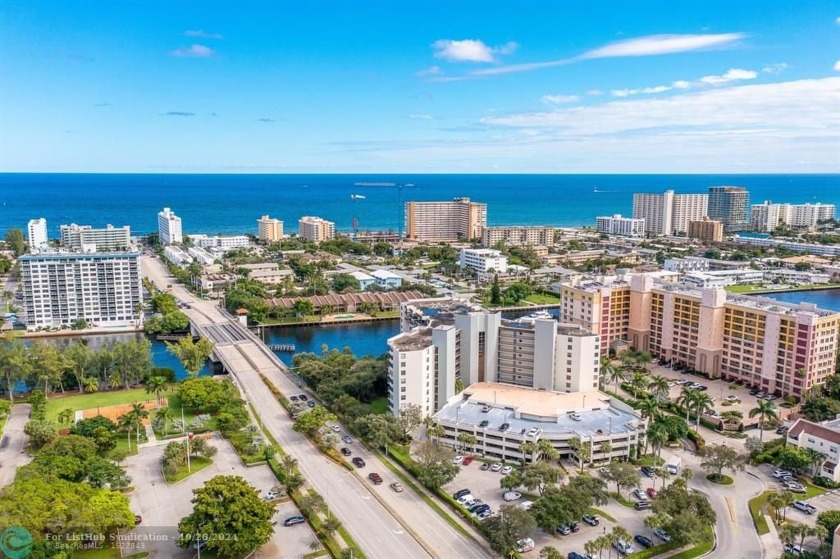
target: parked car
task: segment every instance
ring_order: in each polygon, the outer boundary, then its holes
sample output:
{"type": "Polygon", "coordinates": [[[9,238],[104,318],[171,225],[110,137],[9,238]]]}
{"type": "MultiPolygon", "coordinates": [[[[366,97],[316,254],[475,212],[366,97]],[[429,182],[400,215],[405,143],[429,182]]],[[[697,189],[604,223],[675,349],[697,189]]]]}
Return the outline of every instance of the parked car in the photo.
{"type": "Polygon", "coordinates": [[[452,494],[453,499],[457,500],[458,499],[463,496],[471,493],[472,492],[468,489],[461,489],[452,494]]]}
{"type": "Polygon", "coordinates": [[[502,468],[502,464],[500,463],[494,463],[490,468],[491,471],[495,472],[499,472],[502,468]]]}
{"type": "Polygon", "coordinates": [[[782,435],[787,434],[789,427],[785,426],[781,426],[777,428],[776,433],[782,435]]]}
{"type": "Polygon", "coordinates": [[[404,488],[401,483],[397,482],[394,482],[389,485],[390,488],[396,492],[403,492],[404,488]]]}
{"type": "Polygon", "coordinates": [[[574,533],[578,532],[580,528],[578,523],[573,521],[573,522],[570,523],[569,526],[572,532],[574,533]]]}
{"type": "Polygon", "coordinates": [[[797,493],[807,493],[807,489],[800,483],[795,481],[785,482],[784,485],[789,491],[797,493]]]}
{"type": "Polygon", "coordinates": [[[784,552],[794,555],[801,555],[804,550],[800,545],[796,544],[784,544],[784,552]]]}
{"type": "Polygon", "coordinates": [[[342,441],[346,444],[350,444],[352,443],[352,439],[350,436],[346,435],[345,434],[342,438],[342,441]]]}
{"type": "Polygon", "coordinates": [[[479,427],[483,428],[488,426],[489,425],[489,421],[487,420],[482,420],[479,425],[479,427]]]}
{"type": "Polygon", "coordinates": [[[334,424],[330,427],[332,431],[337,433],[341,431],[341,427],[337,424],[334,424]]]}
{"type": "Polygon", "coordinates": [[[521,553],[525,553],[531,551],[535,548],[535,543],[533,539],[529,538],[524,538],[516,542],[516,548],[517,552],[521,553]]]}
{"type": "Polygon", "coordinates": [[[452,460],[453,464],[459,464],[459,465],[463,462],[464,458],[462,455],[456,455],[452,460]]]}
{"type": "Polygon", "coordinates": [[[652,506],[651,502],[647,500],[638,500],[634,505],[635,510],[639,511],[642,510],[647,510],[651,508],[652,506]]]}
{"type": "Polygon", "coordinates": [[[475,499],[471,493],[466,493],[457,498],[456,502],[467,507],[471,506],[475,501],[475,499]]]}
{"type": "Polygon", "coordinates": [[[651,467],[647,466],[643,466],[641,469],[641,473],[647,477],[652,478],[655,474],[655,470],[651,467]]]}
{"type": "Polygon", "coordinates": [[[556,528],[556,532],[563,536],[568,535],[571,533],[571,528],[567,525],[563,525],[556,528]]]}
{"type": "Polygon", "coordinates": [[[648,497],[651,499],[655,499],[656,497],[656,490],[652,487],[648,488],[647,488],[646,492],[648,497]]]}
{"type": "Polygon", "coordinates": [[[359,457],[355,457],[352,459],[352,463],[358,468],[363,468],[365,467],[365,463],[363,459],[359,457]]]}
{"type": "Polygon", "coordinates": [[[480,466],[480,470],[485,471],[489,470],[491,466],[490,465],[490,464],[485,462],[480,466]]]}
{"type": "Polygon", "coordinates": [[[500,474],[501,473],[503,475],[507,475],[511,473],[513,469],[511,466],[504,466],[501,470],[500,474]]]}
{"type": "Polygon", "coordinates": [[[588,524],[592,526],[597,526],[601,523],[598,517],[594,515],[584,515],[582,518],[583,521],[588,524]]]}
{"type": "Polygon", "coordinates": [[[573,551],[568,554],[568,559],[589,559],[588,556],[585,556],[573,551]]]}
{"type": "Polygon", "coordinates": [[[340,449],[340,453],[344,456],[350,456],[352,453],[349,448],[343,447],[340,449]]]}
{"type": "Polygon", "coordinates": [[[298,396],[301,401],[307,401],[308,399],[308,398],[305,394],[301,394],[298,396]]]}
{"type": "Polygon", "coordinates": [[[647,495],[644,490],[640,488],[636,488],[631,494],[639,500],[647,500],[647,495]]]}
{"type": "Polygon", "coordinates": [[[473,460],[473,457],[471,456],[466,456],[463,461],[462,464],[463,466],[467,466],[471,464],[473,460]]]}
{"type": "Polygon", "coordinates": [[[504,423],[500,425],[499,430],[501,431],[505,431],[510,427],[509,423],[504,423]]]}
{"type": "Polygon", "coordinates": [[[527,511],[531,509],[534,503],[532,501],[526,500],[524,501],[523,501],[519,504],[519,508],[522,510],[527,511]]]}
{"type": "Polygon", "coordinates": [[[628,555],[633,554],[634,550],[630,544],[621,539],[617,539],[613,544],[613,547],[617,549],[621,554],[628,555]]]}
{"type": "Polygon", "coordinates": [[[486,504],[481,504],[471,509],[471,514],[476,517],[477,517],[486,512],[490,512],[491,507],[486,504]]]}
{"type": "Polygon", "coordinates": [[[757,389],[751,389],[749,393],[750,396],[757,396],[761,391],[757,389]]]}
{"type": "Polygon", "coordinates": [[[739,402],[740,400],[737,396],[733,395],[730,395],[726,397],[725,396],[724,401],[731,402],[739,402]]]}
{"type": "Polygon", "coordinates": [[[368,475],[369,480],[370,480],[376,485],[383,483],[383,479],[382,478],[378,473],[373,472],[368,475]]]}
{"type": "Polygon", "coordinates": [[[504,493],[503,498],[506,501],[513,501],[517,500],[521,498],[521,493],[513,491],[509,491],[504,493]]]}
{"type": "Polygon", "coordinates": [[[793,503],[793,507],[809,515],[812,515],[817,512],[817,509],[812,505],[804,501],[798,500],[793,503]]]}
{"type": "Polygon", "coordinates": [[[772,474],[773,477],[778,479],[782,478],[786,476],[791,476],[792,472],[785,470],[776,469],[772,474]]]}
{"type": "Polygon", "coordinates": [[[290,400],[293,402],[295,402],[299,401],[299,397],[295,395],[294,395],[290,397],[290,400]]]}
{"type": "Polygon", "coordinates": [[[653,546],[653,541],[646,536],[642,535],[635,535],[633,540],[641,546],[645,548],[649,548],[653,546]]]}
{"type": "Polygon", "coordinates": [[[481,509],[485,510],[491,508],[487,504],[482,502],[480,499],[476,499],[473,504],[468,507],[464,507],[471,513],[477,513],[481,509]]]}
{"type": "Polygon", "coordinates": [[[277,499],[281,497],[281,493],[278,489],[272,489],[268,491],[263,495],[263,499],[267,501],[272,501],[277,499]]]}
{"type": "Polygon", "coordinates": [[[310,401],[307,402],[308,407],[310,408],[314,408],[316,405],[316,403],[315,402],[310,400],[310,401]]]}
{"type": "Polygon", "coordinates": [[[284,526],[288,527],[299,524],[306,523],[305,517],[297,515],[299,516],[292,516],[288,518],[284,521],[284,526]]]}
{"type": "Polygon", "coordinates": [[[671,538],[669,534],[661,528],[655,528],[653,531],[654,535],[666,542],[670,542],[671,538]]]}
{"type": "Polygon", "coordinates": [[[489,517],[493,515],[492,511],[488,508],[488,509],[483,511],[476,515],[477,520],[484,520],[489,517]]]}

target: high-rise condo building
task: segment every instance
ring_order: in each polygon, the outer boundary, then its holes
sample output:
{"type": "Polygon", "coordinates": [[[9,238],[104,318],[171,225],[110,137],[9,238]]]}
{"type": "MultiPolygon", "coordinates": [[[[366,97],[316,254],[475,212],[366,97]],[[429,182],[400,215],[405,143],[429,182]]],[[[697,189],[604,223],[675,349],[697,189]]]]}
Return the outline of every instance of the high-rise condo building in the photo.
{"type": "Polygon", "coordinates": [[[60,226],[61,240],[62,245],[69,250],[80,252],[101,252],[130,250],[130,226],[125,226],[117,228],[109,224],[106,228],[95,229],[88,225],[82,226],[72,224],[60,226]]]}
{"type": "Polygon", "coordinates": [[[708,242],[722,242],[724,231],[724,224],[720,221],[715,221],[704,217],[702,220],[694,221],[689,221],[688,237],[708,242]]]}
{"type": "Polygon", "coordinates": [[[45,218],[41,218],[37,219],[29,220],[27,227],[27,240],[31,251],[36,252],[39,250],[48,246],[48,242],[47,223],[45,218]]]}
{"type": "Polygon", "coordinates": [[[307,242],[321,242],[330,240],[335,238],[335,226],[334,222],[325,220],[319,217],[309,216],[304,216],[298,221],[299,229],[299,236],[307,242]]]}
{"type": "Polygon", "coordinates": [[[560,296],[561,301],[560,316],[561,322],[576,325],[600,336],[600,349],[602,354],[606,355],[615,343],[622,342],[627,340],[630,317],[630,284],[623,276],[601,276],[595,278],[579,277],[561,285],[560,296]]]}
{"type": "Polygon", "coordinates": [[[486,247],[492,247],[501,242],[510,247],[523,246],[534,246],[539,245],[549,247],[554,245],[555,228],[551,227],[537,226],[510,226],[506,227],[483,227],[481,237],[482,245],[486,247]]]}
{"type": "Polygon", "coordinates": [[[606,216],[596,217],[596,229],[599,233],[603,233],[611,235],[634,237],[644,237],[645,231],[645,218],[638,219],[622,217],[619,213],[610,217],[606,216]]]}
{"type": "Polygon", "coordinates": [[[68,326],[78,319],[85,319],[89,325],[108,326],[123,326],[139,324],[142,299],[139,253],[119,253],[71,254],[63,253],[27,255],[20,258],[21,272],[21,286],[23,294],[27,329],[68,326]]]}
{"type": "Polygon", "coordinates": [[[662,194],[656,194],[640,193],[634,194],[633,205],[633,219],[645,219],[645,232],[655,235],[687,234],[689,221],[699,221],[707,215],[708,203],[708,194],[675,194],[673,190],[667,190],[662,194]]]}
{"type": "Polygon", "coordinates": [[[835,204],[774,204],[766,200],[763,204],[751,205],[750,210],[750,224],[755,231],[768,232],[772,231],[781,225],[792,227],[802,227],[814,230],[820,221],[834,219],[835,215],[835,204]]]}
{"type": "Polygon", "coordinates": [[[741,229],[749,223],[748,215],[749,203],[749,193],[745,188],[734,186],[717,186],[709,188],[708,203],[708,214],[709,219],[722,222],[726,231],[741,229]]]}
{"type": "Polygon", "coordinates": [[[166,206],[158,215],[158,226],[159,240],[161,244],[166,245],[179,244],[183,243],[183,238],[181,218],[177,216],[166,206]]]}
{"type": "Polygon", "coordinates": [[[257,221],[258,225],[258,238],[263,241],[268,242],[277,242],[283,239],[283,221],[271,218],[267,215],[264,215],[257,221]]]}
{"type": "Polygon", "coordinates": [[[483,229],[487,224],[487,204],[471,202],[469,198],[456,198],[450,202],[406,202],[405,207],[406,236],[410,239],[425,241],[444,241],[469,240],[481,238],[483,229]]]}

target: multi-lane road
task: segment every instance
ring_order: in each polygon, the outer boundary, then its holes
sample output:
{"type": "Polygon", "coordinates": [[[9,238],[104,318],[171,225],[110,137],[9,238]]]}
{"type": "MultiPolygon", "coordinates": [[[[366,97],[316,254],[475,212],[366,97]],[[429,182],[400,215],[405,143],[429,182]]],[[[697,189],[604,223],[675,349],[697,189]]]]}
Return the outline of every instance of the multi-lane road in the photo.
{"type": "Polygon", "coordinates": [[[293,430],[291,420],[259,376],[261,372],[288,396],[301,391],[288,377],[280,361],[262,342],[246,329],[239,326],[213,302],[197,299],[173,279],[159,260],[144,255],[142,263],[143,274],[161,288],[172,285],[173,295],[192,307],[184,311],[198,329],[216,342],[216,353],[267,429],[288,454],[297,459],[301,471],[311,486],[324,497],[331,510],[341,521],[368,557],[376,558],[489,558],[494,556],[476,541],[459,533],[409,489],[399,494],[387,490],[387,483],[377,487],[367,483],[366,474],[375,471],[388,478],[388,470],[376,457],[368,453],[357,444],[352,444],[354,453],[363,456],[367,464],[366,468],[352,473],[337,465],[318,451],[309,440],[293,430]]]}

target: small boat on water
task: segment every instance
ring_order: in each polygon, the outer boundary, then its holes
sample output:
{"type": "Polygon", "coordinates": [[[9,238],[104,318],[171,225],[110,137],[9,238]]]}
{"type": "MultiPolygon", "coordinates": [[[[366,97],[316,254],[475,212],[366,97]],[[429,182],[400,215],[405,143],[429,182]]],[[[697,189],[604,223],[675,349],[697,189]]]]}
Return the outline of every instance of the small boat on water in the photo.
{"type": "Polygon", "coordinates": [[[594,188],[593,193],[598,193],[600,192],[597,186],[595,187],[594,188]]]}

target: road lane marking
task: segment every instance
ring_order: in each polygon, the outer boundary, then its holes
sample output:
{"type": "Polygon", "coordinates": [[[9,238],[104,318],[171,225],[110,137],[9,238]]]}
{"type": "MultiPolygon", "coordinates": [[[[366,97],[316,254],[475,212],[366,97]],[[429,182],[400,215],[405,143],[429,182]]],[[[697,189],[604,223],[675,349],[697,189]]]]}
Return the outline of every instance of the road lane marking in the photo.
{"type": "Polygon", "coordinates": [[[738,528],[737,519],[735,508],[735,503],[732,497],[727,496],[725,499],[728,510],[729,511],[730,519],[734,526],[734,529],[737,531],[738,528]]]}

